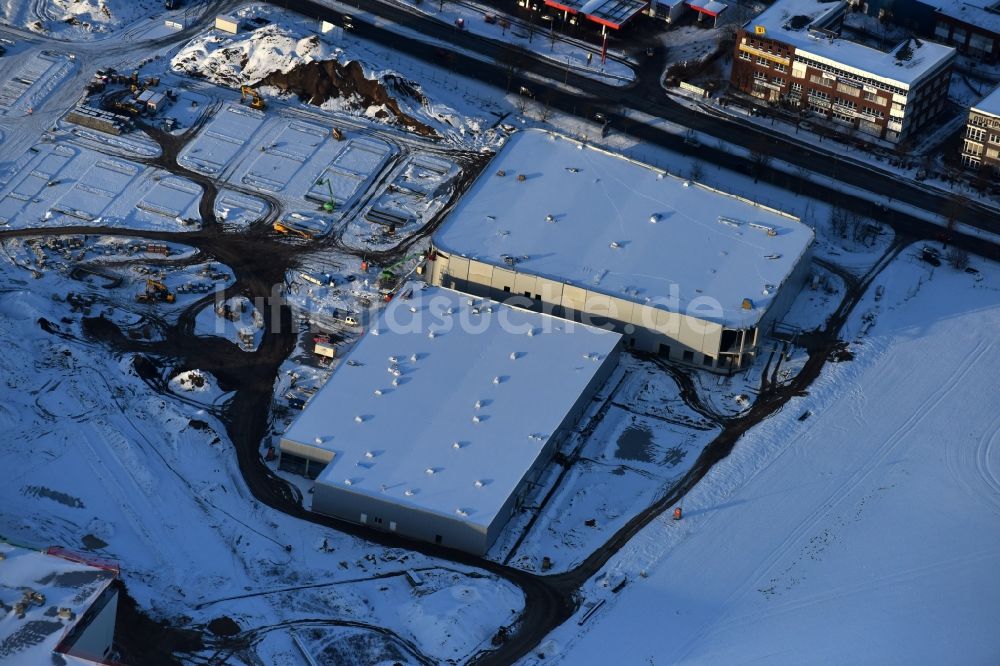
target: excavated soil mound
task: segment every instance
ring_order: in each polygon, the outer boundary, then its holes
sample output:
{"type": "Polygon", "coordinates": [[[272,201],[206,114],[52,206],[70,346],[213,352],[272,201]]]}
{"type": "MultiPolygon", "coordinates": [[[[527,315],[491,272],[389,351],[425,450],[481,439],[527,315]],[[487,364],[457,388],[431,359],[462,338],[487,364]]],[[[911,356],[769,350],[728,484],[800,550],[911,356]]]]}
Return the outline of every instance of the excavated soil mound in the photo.
{"type": "Polygon", "coordinates": [[[286,72],[275,72],[260,80],[257,85],[276,87],[280,90],[296,94],[301,100],[318,106],[331,99],[342,98],[352,109],[361,110],[379,107],[373,114],[376,118],[389,120],[409,130],[425,136],[436,136],[435,131],[429,126],[404,113],[387,87],[391,87],[394,94],[407,97],[421,105],[425,103],[425,98],[412,83],[394,75],[386,75],[383,81],[366,78],[360,63],[353,61],[343,64],[335,60],[305,62],[286,72]]]}

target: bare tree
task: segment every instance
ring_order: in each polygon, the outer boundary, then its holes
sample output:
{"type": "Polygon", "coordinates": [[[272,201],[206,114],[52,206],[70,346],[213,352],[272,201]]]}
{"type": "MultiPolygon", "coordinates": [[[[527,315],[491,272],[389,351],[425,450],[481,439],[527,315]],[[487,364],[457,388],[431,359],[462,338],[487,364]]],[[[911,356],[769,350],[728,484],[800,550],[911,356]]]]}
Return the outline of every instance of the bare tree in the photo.
{"type": "Polygon", "coordinates": [[[837,236],[843,238],[847,237],[849,222],[849,215],[847,211],[839,206],[831,208],[829,221],[832,232],[837,236]]]}
{"type": "Polygon", "coordinates": [[[951,266],[958,270],[965,270],[969,265],[969,256],[968,252],[960,248],[953,247],[946,253],[946,259],[951,266]]]}
{"type": "Polygon", "coordinates": [[[704,169],[701,162],[696,159],[692,164],[690,171],[690,180],[697,182],[701,182],[703,178],[704,174],[704,169]]]}
{"type": "Polygon", "coordinates": [[[750,153],[749,157],[752,168],[752,172],[754,179],[754,183],[758,182],[764,171],[771,162],[771,156],[764,152],[758,149],[754,149],[750,153]]]}

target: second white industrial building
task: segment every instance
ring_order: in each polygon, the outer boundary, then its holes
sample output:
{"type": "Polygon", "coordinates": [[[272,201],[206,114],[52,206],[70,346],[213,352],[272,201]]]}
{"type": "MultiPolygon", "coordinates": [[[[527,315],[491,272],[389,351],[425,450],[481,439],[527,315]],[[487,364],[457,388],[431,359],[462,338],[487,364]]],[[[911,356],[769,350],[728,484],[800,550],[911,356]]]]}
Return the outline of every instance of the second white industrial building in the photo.
{"type": "Polygon", "coordinates": [[[405,286],[346,357],[280,440],[281,469],[314,478],[312,510],[356,523],[477,554],[485,554],[542,471],[559,443],[573,428],[615,366],[622,337],[616,333],[415,282],[405,286]]]}
{"type": "Polygon", "coordinates": [[[434,237],[425,272],[428,282],[613,329],[623,333],[628,347],[720,372],[731,372],[749,364],[769,326],[786,311],[808,276],[812,229],[786,213],[668,174],[663,171],[555,133],[529,129],[515,133],[449,215],[434,237]]]}

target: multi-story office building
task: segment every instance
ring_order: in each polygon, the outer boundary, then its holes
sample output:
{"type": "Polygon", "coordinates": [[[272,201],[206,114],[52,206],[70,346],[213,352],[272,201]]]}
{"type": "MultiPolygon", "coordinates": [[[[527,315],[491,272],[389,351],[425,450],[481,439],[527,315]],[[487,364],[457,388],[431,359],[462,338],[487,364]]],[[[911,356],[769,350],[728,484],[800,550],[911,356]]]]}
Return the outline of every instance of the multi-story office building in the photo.
{"type": "Polygon", "coordinates": [[[840,28],[848,3],[844,2],[829,3],[818,0],[780,0],[738,33],[731,81],[742,91],[759,98],[805,110],[893,143],[904,141],[938,114],[946,102],[952,63],[956,55],[953,48],[912,38],[885,52],[840,37],[840,28]]]}

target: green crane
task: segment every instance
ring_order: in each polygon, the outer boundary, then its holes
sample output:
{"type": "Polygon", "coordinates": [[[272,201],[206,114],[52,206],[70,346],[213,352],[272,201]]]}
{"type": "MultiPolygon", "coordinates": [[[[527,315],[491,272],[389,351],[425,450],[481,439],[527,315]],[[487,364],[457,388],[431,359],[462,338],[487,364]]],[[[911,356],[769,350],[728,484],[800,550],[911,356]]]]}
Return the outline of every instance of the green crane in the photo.
{"type": "Polygon", "coordinates": [[[328,213],[332,213],[334,210],[336,205],[336,201],[332,191],[332,187],[329,178],[322,178],[315,182],[317,186],[326,184],[330,198],[322,204],[322,210],[328,213]]]}

